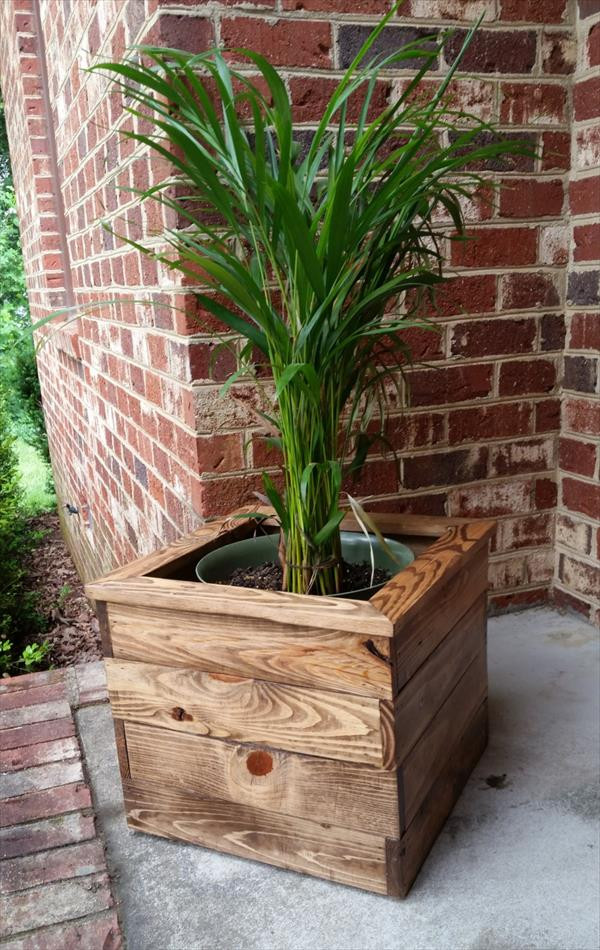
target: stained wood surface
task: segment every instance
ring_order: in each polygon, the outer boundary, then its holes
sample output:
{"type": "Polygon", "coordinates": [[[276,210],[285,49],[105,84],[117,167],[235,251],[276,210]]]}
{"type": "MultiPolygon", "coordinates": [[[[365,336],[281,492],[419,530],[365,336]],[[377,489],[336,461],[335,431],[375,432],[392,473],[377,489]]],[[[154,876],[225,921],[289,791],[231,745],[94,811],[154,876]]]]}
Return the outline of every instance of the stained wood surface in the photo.
{"type": "Polygon", "coordinates": [[[181,839],[219,851],[244,857],[384,894],[386,890],[385,839],[356,830],[341,829],[333,825],[261,810],[236,803],[202,798],[179,789],[138,783],[125,783],[124,788],[126,814],[129,825],[135,829],[171,838],[181,839]]]}
{"type": "Polygon", "coordinates": [[[114,656],[121,659],[143,660],[154,664],[233,674],[276,682],[327,688],[344,692],[382,698],[392,698],[390,643],[388,638],[363,636],[336,630],[331,631],[239,616],[205,615],[184,611],[111,604],[108,609],[114,656]]]}
{"type": "Polygon", "coordinates": [[[486,550],[476,549],[464,555],[460,570],[452,572],[447,579],[442,579],[435,585],[435,596],[426,596],[412,609],[410,621],[399,623],[391,648],[393,687],[395,694],[408,681],[476,600],[485,595],[488,587],[488,561],[486,550]]]}
{"type": "Polygon", "coordinates": [[[153,608],[191,612],[208,616],[217,615],[258,620],[266,620],[281,624],[357,633],[369,636],[392,637],[393,625],[368,601],[295,594],[278,591],[271,592],[211,584],[205,584],[145,576],[120,580],[99,581],[85,586],[87,596],[97,601],[134,606],[144,605],[153,608]]]}
{"type": "Polygon", "coordinates": [[[140,783],[147,781],[168,787],[174,784],[202,797],[235,802],[278,813],[394,837],[399,837],[397,782],[395,773],[360,765],[198,736],[180,734],[167,730],[129,722],[125,727],[132,779],[140,783]]]}
{"type": "Polygon", "coordinates": [[[427,793],[445,767],[452,748],[470,720],[487,696],[487,669],[485,652],[481,651],[465,672],[445,702],[438,711],[402,764],[400,771],[403,793],[403,812],[400,817],[402,829],[409,826],[427,793]]]}
{"type": "Polygon", "coordinates": [[[440,589],[464,565],[466,557],[471,557],[477,552],[486,548],[494,527],[494,522],[480,521],[453,525],[410,565],[396,575],[379,591],[371,598],[370,603],[388,617],[394,625],[396,633],[409,623],[413,625],[425,605],[437,601],[438,610],[445,606],[439,602],[440,589]]]}
{"type": "Polygon", "coordinates": [[[398,762],[402,762],[468,667],[480,652],[486,649],[486,598],[481,596],[478,600],[457,623],[399,693],[394,702],[396,733],[396,754],[398,762]]]}
{"type": "MultiPolygon", "coordinates": [[[[393,513],[369,512],[369,516],[382,533],[391,535],[418,536],[429,538],[436,538],[444,535],[450,526],[459,526],[471,523],[469,519],[446,517],[393,513]]],[[[342,530],[356,531],[361,530],[354,515],[350,512],[343,520],[341,524],[342,530]]]]}
{"type": "Polygon", "coordinates": [[[260,742],[276,748],[383,767],[385,754],[378,701],[372,698],[271,683],[218,673],[205,673],[108,658],[106,662],[108,685],[113,713],[116,718],[162,726],[179,731],[246,742],[260,742]]]}
{"type": "MultiPolygon", "coordinates": [[[[487,743],[487,702],[483,702],[447,755],[444,767],[422,801],[406,833],[396,847],[392,863],[388,865],[389,893],[395,896],[406,896],[420,868],[444,823],[452,811],[469,776],[482,755],[487,743]]],[[[393,850],[388,848],[388,858],[393,850]]]]}

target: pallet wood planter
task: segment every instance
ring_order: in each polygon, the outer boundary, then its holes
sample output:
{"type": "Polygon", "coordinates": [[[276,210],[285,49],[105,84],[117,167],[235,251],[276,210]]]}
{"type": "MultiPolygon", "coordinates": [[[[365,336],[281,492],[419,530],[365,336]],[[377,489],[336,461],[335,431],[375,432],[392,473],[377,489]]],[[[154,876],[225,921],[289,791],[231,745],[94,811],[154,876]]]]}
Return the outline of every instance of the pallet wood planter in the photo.
{"type": "MultiPolygon", "coordinates": [[[[86,586],[88,595],[96,601],[101,624],[127,817],[130,827],[397,897],[405,896],[487,741],[486,614],[487,550],[493,522],[411,516],[377,515],[380,530],[412,546],[417,558],[366,602],[199,584],[192,579],[196,560],[219,544],[251,535],[255,526],[246,522],[216,521],[162,550],[86,586]]],[[[342,527],[358,530],[351,518],[342,527]]]]}

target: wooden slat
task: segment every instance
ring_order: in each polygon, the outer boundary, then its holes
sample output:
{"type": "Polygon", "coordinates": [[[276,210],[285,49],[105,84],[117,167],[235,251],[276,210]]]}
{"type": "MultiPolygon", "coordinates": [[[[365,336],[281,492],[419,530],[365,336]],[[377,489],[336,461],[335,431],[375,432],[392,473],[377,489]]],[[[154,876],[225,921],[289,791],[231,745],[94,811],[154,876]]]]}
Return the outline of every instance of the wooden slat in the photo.
{"type": "Polygon", "coordinates": [[[148,780],[169,787],[174,784],[202,797],[234,802],[278,813],[394,837],[399,837],[397,782],[395,773],[360,765],[198,736],[187,735],[130,722],[125,726],[132,779],[140,784],[148,780]]]}
{"type": "Polygon", "coordinates": [[[164,726],[173,730],[246,742],[261,742],[280,749],[379,766],[385,765],[380,719],[379,700],[337,692],[329,692],[264,682],[220,673],[204,673],[107,658],[106,664],[109,691],[114,716],[125,720],[164,726]]]}
{"type": "Polygon", "coordinates": [[[483,595],[454,626],[450,632],[417,671],[394,700],[396,733],[396,754],[398,762],[402,762],[443,703],[467,668],[486,645],[486,601],[483,595]]]}
{"type": "Polygon", "coordinates": [[[481,651],[468,668],[400,767],[399,776],[403,789],[403,812],[400,817],[402,829],[409,826],[427,793],[445,767],[452,748],[473,715],[487,696],[487,669],[485,652],[481,651]]]}
{"type": "Polygon", "coordinates": [[[340,883],[386,894],[385,839],[356,830],[341,829],[329,824],[276,814],[236,803],[207,799],[176,789],[143,783],[128,783],[123,787],[128,824],[135,829],[171,838],[177,838],[223,852],[310,874],[340,883]]]}
{"type": "Polygon", "coordinates": [[[435,587],[435,596],[425,596],[415,607],[408,622],[399,623],[391,648],[393,689],[396,694],[414,674],[465,613],[476,599],[484,595],[488,587],[488,561],[485,549],[474,549],[464,556],[460,570],[453,571],[448,578],[442,577],[435,587]]]}
{"type": "Polygon", "coordinates": [[[440,611],[439,593],[441,589],[463,566],[468,558],[485,549],[495,526],[495,522],[479,521],[450,526],[444,534],[410,565],[396,575],[379,591],[371,598],[370,603],[390,619],[397,632],[420,619],[424,608],[434,602],[440,611]]]}
{"type": "Polygon", "coordinates": [[[444,767],[422,802],[405,834],[400,841],[395,843],[395,848],[388,847],[388,879],[390,883],[389,893],[394,896],[406,896],[438,834],[454,806],[473,769],[479,760],[487,743],[487,702],[483,702],[447,756],[444,767]]]}
{"type": "MultiPolygon", "coordinates": [[[[472,523],[470,519],[394,513],[369,512],[369,516],[383,534],[397,535],[436,538],[445,534],[449,526],[457,526],[472,523]]],[[[341,530],[357,531],[361,530],[354,515],[350,512],[343,520],[341,524],[341,530]]]]}
{"type": "Polygon", "coordinates": [[[225,616],[270,621],[281,624],[357,633],[367,636],[392,637],[393,625],[368,601],[359,601],[332,597],[292,594],[280,591],[271,592],[211,584],[205,584],[145,576],[121,580],[102,581],[86,585],[86,595],[95,601],[134,606],[143,605],[154,608],[190,612],[197,614],[225,616]]]}
{"type": "Polygon", "coordinates": [[[121,659],[140,660],[160,665],[234,674],[277,682],[325,688],[380,698],[392,698],[391,664],[389,658],[390,639],[386,638],[362,636],[337,630],[326,630],[247,618],[243,616],[205,615],[183,611],[110,604],[108,610],[114,656],[121,659]]]}

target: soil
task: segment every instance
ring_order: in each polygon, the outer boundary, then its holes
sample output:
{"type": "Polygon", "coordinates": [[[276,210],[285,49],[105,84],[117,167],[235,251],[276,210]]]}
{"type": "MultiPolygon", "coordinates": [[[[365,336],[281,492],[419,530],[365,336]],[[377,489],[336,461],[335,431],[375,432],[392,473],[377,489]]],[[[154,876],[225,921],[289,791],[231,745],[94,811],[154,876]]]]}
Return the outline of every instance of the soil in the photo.
{"type": "Polygon", "coordinates": [[[48,628],[41,638],[49,641],[52,647],[49,659],[53,666],[62,667],[102,658],[98,621],[83,591],[82,585],[61,533],[58,515],[53,511],[31,519],[30,523],[34,530],[42,532],[43,536],[27,563],[28,574],[27,588],[38,594],[38,609],[48,621],[48,628]]]}
{"type": "MultiPolygon", "coordinates": [[[[237,587],[243,587],[264,590],[282,590],[283,570],[276,562],[267,562],[261,565],[245,568],[236,568],[227,580],[222,583],[237,587]]],[[[342,592],[347,593],[360,590],[371,586],[371,576],[372,568],[370,563],[352,564],[342,561],[342,592]]],[[[390,572],[380,568],[376,568],[374,573],[373,586],[385,583],[391,576],[390,572]]]]}

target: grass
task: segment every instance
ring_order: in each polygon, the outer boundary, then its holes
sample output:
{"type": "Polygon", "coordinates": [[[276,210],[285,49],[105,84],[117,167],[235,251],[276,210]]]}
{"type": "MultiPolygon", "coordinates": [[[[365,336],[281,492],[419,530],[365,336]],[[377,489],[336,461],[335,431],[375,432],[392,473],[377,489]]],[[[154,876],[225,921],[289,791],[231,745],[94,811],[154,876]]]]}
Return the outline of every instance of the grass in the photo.
{"type": "Polygon", "coordinates": [[[51,471],[49,466],[36,448],[28,444],[22,438],[16,438],[14,445],[14,450],[17,458],[20,481],[23,494],[23,506],[27,516],[32,517],[52,509],[56,504],[56,497],[51,488],[51,471]]]}

